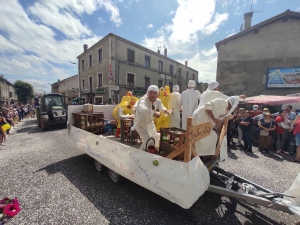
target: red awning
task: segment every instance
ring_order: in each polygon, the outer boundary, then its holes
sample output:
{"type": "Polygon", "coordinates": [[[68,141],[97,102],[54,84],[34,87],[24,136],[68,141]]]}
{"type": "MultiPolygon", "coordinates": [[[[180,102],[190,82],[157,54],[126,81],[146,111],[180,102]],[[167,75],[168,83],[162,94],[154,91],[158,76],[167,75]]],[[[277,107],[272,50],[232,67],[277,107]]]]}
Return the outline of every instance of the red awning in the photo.
{"type": "Polygon", "coordinates": [[[284,96],[266,95],[262,95],[258,96],[255,96],[247,98],[243,100],[245,103],[254,104],[259,104],[274,105],[278,105],[292,103],[300,103],[300,96],[284,96]]]}

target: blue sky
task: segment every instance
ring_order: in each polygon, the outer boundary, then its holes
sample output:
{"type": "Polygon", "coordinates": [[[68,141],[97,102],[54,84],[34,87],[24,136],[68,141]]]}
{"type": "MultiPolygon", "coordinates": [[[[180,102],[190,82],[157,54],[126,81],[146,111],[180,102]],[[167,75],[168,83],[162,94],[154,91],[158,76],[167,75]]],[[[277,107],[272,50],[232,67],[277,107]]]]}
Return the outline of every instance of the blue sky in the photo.
{"type": "MultiPolygon", "coordinates": [[[[183,63],[188,58],[189,66],[199,71],[199,82],[215,81],[217,58],[217,52],[214,44],[219,41],[238,32],[243,21],[243,14],[250,11],[251,0],[130,0],[26,0],[21,1],[13,0],[0,0],[0,74],[12,82],[19,79],[32,83],[36,92],[50,91],[50,83],[77,74],[77,66],[69,63],[71,61],[76,62],[76,58],[83,50],[83,44],[92,45],[111,32],[156,51],[159,45],[168,47],[168,56],[183,63]]],[[[253,0],[253,11],[262,11],[255,12],[252,21],[252,25],[256,24],[287,10],[300,11],[300,0],[253,0]]]]}

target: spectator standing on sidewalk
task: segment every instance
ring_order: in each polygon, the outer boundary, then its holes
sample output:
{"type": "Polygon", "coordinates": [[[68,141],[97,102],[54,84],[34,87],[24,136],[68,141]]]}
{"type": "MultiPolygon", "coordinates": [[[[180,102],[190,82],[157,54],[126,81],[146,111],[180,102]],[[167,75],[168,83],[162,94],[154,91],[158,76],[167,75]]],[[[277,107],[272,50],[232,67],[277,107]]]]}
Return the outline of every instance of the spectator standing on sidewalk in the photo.
{"type": "Polygon", "coordinates": [[[274,131],[276,128],[275,121],[272,120],[271,117],[272,116],[270,112],[266,112],[263,116],[264,118],[260,120],[259,120],[258,124],[259,128],[259,136],[258,147],[260,151],[263,151],[268,152],[268,150],[272,137],[272,135],[271,131],[274,131]]]}
{"type": "Polygon", "coordinates": [[[24,118],[24,110],[22,104],[19,108],[19,122],[21,122],[24,118]]]}
{"type": "Polygon", "coordinates": [[[257,108],[259,108],[258,105],[253,105],[253,110],[250,111],[251,117],[253,118],[257,116],[258,115],[262,114],[262,111],[257,108]]]}
{"type": "Polygon", "coordinates": [[[300,162],[300,114],[298,114],[292,122],[292,125],[294,125],[294,130],[293,134],[295,135],[295,139],[297,148],[296,150],[296,154],[295,158],[290,161],[295,162],[300,162]]]}
{"type": "MultiPolygon", "coordinates": [[[[288,132],[285,143],[284,144],[283,151],[285,152],[289,152],[287,153],[294,152],[289,150],[290,148],[290,144],[291,140],[293,140],[294,139],[293,130],[289,131],[286,132],[288,132]]],[[[287,113],[286,115],[286,119],[287,119],[292,122],[296,117],[296,113],[294,112],[292,112],[292,107],[293,106],[289,105],[285,108],[287,113]]]]}
{"type": "Polygon", "coordinates": [[[245,114],[245,109],[243,108],[239,108],[239,113],[237,118],[238,130],[238,144],[241,145],[242,145],[241,141],[243,140],[243,133],[241,124],[240,124],[242,120],[246,117],[245,114]]]}
{"type": "Polygon", "coordinates": [[[290,132],[294,129],[291,127],[290,120],[289,122],[286,118],[286,110],[281,110],[279,114],[276,118],[275,120],[276,122],[277,142],[277,149],[276,154],[283,156],[284,154],[282,150],[284,146],[284,144],[288,134],[288,132],[290,132]]]}
{"type": "Polygon", "coordinates": [[[243,135],[244,147],[242,147],[250,152],[252,152],[251,131],[252,132],[253,119],[252,119],[250,111],[246,110],[248,111],[245,111],[245,116],[240,123],[242,129],[243,135]]]}

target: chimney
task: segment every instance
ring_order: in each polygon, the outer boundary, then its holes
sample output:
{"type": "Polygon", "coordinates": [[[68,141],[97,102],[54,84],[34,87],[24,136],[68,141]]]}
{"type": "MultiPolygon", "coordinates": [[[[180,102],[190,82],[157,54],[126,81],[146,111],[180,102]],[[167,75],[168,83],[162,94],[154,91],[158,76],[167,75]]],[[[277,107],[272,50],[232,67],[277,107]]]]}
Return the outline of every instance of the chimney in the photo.
{"type": "Polygon", "coordinates": [[[188,61],[186,59],[185,64],[185,66],[188,67],[188,61]]]}
{"type": "Polygon", "coordinates": [[[245,13],[244,16],[244,30],[246,30],[250,28],[251,26],[251,22],[253,14],[253,12],[247,12],[249,13],[245,13]]]}
{"type": "Polygon", "coordinates": [[[86,44],[84,44],[83,47],[84,48],[84,52],[88,49],[88,45],[86,44]]]}
{"type": "Polygon", "coordinates": [[[160,54],[160,49],[159,50],[158,48],[157,53],[160,54]]]}
{"type": "Polygon", "coordinates": [[[164,56],[167,57],[167,48],[165,48],[164,51],[164,56]]]}

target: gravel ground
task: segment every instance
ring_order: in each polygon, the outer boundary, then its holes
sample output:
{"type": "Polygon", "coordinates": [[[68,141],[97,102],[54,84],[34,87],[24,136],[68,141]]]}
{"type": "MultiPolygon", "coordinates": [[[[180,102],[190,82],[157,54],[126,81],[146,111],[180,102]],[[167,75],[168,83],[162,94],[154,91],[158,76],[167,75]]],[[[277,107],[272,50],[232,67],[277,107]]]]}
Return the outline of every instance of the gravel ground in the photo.
{"type": "MultiPolygon", "coordinates": [[[[8,224],[26,225],[31,224],[172,224],[276,224],[294,224],[299,221],[295,216],[259,207],[255,208],[220,195],[206,192],[189,210],[185,210],[153,193],[129,181],[121,185],[116,185],[111,182],[107,174],[99,174],[94,167],[92,159],[88,156],[67,142],[67,130],[62,128],[52,129],[46,132],[37,127],[34,119],[25,119],[8,138],[7,145],[0,150],[0,198],[5,196],[18,197],[22,210],[18,215],[8,222],[8,224]]],[[[219,166],[240,175],[274,191],[283,191],[287,189],[300,171],[300,165],[286,161],[275,155],[263,155],[254,149],[254,154],[246,154],[238,150],[233,150],[228,159],[219,166]]]]}

